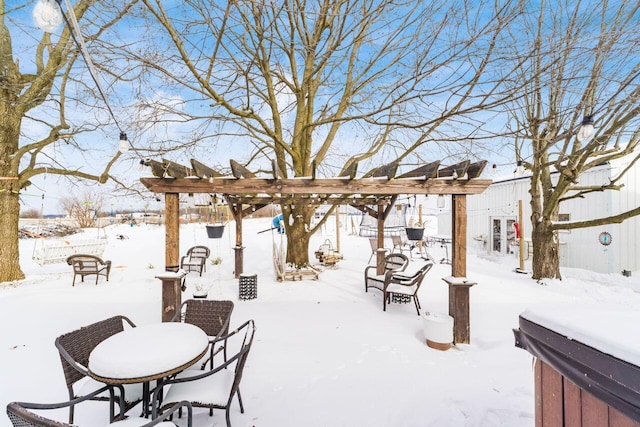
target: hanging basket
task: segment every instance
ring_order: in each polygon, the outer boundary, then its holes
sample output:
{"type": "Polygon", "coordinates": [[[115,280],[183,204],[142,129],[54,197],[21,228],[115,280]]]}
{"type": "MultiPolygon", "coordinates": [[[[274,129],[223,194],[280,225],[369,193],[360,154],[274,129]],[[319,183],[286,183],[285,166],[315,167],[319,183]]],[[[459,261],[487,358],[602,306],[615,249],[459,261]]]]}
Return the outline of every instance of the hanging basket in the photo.
{"type": "Polygon", "coordinates": [[[407,227],[406,229],[407,239],[413,241],[417,241],[422,240],[424,232],[424,228],[417,228],[407,227]]]}
{"type": "Polygon", "coordinates": [[[222,237],[225,226],[226,225],[221,224],[217,224],[215,225],[206,225],[207,234],[209,238],[220,238],[222,237]]]}

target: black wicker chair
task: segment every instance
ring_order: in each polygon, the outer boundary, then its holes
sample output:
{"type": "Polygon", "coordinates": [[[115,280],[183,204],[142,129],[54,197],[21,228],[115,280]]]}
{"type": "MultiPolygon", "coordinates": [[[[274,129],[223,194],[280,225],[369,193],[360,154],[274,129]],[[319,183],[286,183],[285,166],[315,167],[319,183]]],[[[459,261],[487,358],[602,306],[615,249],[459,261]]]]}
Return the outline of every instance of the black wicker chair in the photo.
{"type": "MultiPolygon", "coordinates": [[[[364,271],[365,289],[368,293],[368,288],[374,288],[383,291],[385,282],[385,274],[377,275],[377,266],[367,266],[364,271]]],[[[409,263],[408,257],[403,254],[393,253],[386,256],[384,260],[384,273],[391,271],[398,271],[396,272],[404,271],[407,267],[409,263]]]]}
{"type": "MultiPolygon", "coordinates": [[[[88,377],[88,362],[91,351],[100,343],[109,337],[124,330],[125,322],[131,327],[135,327],[134,323],[125,316],[118,315],[83,327],[77,330],[59,336],[55,341],[55,345],[59,352],[69,395],[70,401],[86,395],[92,395],[93,400],[111,401],[111,412],[113,416],[113,395],[107,396],[106,389],[110,388],[88,377]],[[102,390],[102,393],[93,394],[98,389],[102,390]]],[[[133,384],[115,388],[118,402],[125,412],[140,402],[142,398],[142,386],[138,384],[133,384]]],[[[74,412],[74,403],[69,405],[69,423],[73,424],[74,412]]]]}
{"type": "Polygon", "coordinates": [[[408,302],[413,298],[418,315],[420,315],[421,306],[417,294],[424,279],[429,270],[433,267],[433,263],[426,263],[417,271],[411,275],[404,274],[400,272],[390,271],[387,272],[383,291],[384,295],[383,300],[383,310],[386,311],[386,305],[396,298],[401,302],[408,302]]]}
{"type": "Polygon", "coordinates": [[[201,328],[210,338],[210,351],[209,358],[202,363],[201,369],[205,368],[207,362],[210,362],[210,368],[213,368],[213,358],[218,352],[223,351],[224,357],[224,361],[227,361],[226,339],[222,338],[228,334],[230,320],[234,307],[234,302],[227,300],[218,300],[190,299],[183,302],[180,310],[172,320],[176,322],[179,318],[182,322],[193,324],[201,328]],[[217,349],[215,348],[218,343],[221,343],[217,349]]]}
{"type": "MultiPolygon", "coordinates": [[[[72,407],[84,401],[96,398],[98,391],[66,402],[51,404],[32,403],[22,402],[12,402],[8,404],[6,409],[7,414],[14,427],[74,427],[70,424],[43,417],[40,412],[67,407],[72,407]]],[[[125,421],[117,421],[108,425],[116,427],[122,424],[128,427],[136,426],[139,427],[151,427],[159,424],[171,416],[177,411],[181,411],[183,407],[187,408],[188,417],[187,422],[188,427],[192,427],[192,406],[188,401],[182,401],[168,408],[159,416],[151,420],[147,419],[128,419],[125,421]]]]}
{"type": "Polygon", "coordinates": [[[252,345],[255,329],[253,320],[249,320],[227,335],[221,338],[228,340],[230,345],[240,349],[226,361],[213,369],[204,371],[186,370],[180,373],[174,378],[165,381],[162,388],[155,389],[153,401],[157,402],[160,396],[164,395],[163,400],[164,404],[161,409],[169,407],[180,401],[189,401],[195,407],[209,408],[210,416],[213,415],[213,409],[224,409],[227,427],[231,427],[230,416],[230,409],[233,399],[237,395],[241,413],[245,413],[239,388],[247,358],[252,345]],[[164,392],[167,385],[169,390],[164,392]],[[232,370],[228,368],[236,365],[232,370]]]}

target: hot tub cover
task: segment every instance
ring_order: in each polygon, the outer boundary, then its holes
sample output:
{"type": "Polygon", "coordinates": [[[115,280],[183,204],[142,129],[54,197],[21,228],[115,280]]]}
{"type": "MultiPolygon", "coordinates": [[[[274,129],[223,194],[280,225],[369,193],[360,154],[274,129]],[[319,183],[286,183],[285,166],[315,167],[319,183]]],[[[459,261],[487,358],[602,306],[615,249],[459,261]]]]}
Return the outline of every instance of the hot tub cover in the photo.
{"type": "Polygon", "coordinates": [[[547,364],[581,388],[587,391],[605,403],[619,411],[635,421],[640,421],[640,368],[637,366],[567,337],[520,316],[519,321],[519,329],[514,330],[516,346],[524,349],[547,364]]]}

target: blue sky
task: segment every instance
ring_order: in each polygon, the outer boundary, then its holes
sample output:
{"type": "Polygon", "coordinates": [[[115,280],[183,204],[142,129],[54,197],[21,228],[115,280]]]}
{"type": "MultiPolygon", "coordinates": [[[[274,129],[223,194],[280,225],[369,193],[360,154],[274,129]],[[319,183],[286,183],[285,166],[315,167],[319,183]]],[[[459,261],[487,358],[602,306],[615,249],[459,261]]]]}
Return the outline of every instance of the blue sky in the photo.
{"type": "MultiPolygon", "coordinates": [[[[195,124],[179,123],[179,113],[183,111],[211,114],[211,99],[198,99],[172,84],[160,83],[156,80],[147,80],[141,90],[133,83],[120,83],[112,86],[112,77],[102,72],[100,77],[116,117],[127,133],[134,147],[145,147],[151,142],[159,143],[185,140],[198,130],[195,124]],[[171,100],[165,103],[177,106],[174,116],[178,120],[170,124],[143,125],[150,116],[135,116],[132,109],[126,107],[132,103],[159,100],[171,100]],[[130,125],[141,125],[137,129],[130,125]]],[[[55,159],[64,159],[70,164],[98,173],[104,163],[117,149],[119,131],[106,111],[89,110],[83,111],[79,103],[73,115],[79,124],[86,118],[95,118],[100,126],[76,139],[88,150],[81,154],[70,150],[61,143],[51,148],[49,161],[55,163],[55,159]]],[[[203,148],[167,154],[165,157],[186,165],[192,156],[213,166],[228,166],[228,158],[243,160],[248,156],[249,144],[240,137],[215,136],[220,130],[216,122],[208,122],[203,129],[213,135],[212,142],[203,148]]],[[[30,14],[34,3],[9,0],[5,4],[11,21],[14,49],[20,60],[22,72],[34,68],[29,49],[41,34],[33,25],[30,14]]],[[[59,198],[82,189],[49,175],[35,178],[23,198],[25,205],[39,209],[41,205],[41,195],[45,193],[45,212],[55,211],[59,198]]],[[[122,45],[132,43],[135,50],[137,42],[149,41],[160,44],[164,38],[159,34],[148,37],[140,32],[142,21],[129,17],[117,26],[117,30],[109,33],[109,42],[122,45]]],[[[498,166],[497,175],[509,175],[515,166],[515,154],[499,137],[494,140],[494,152],[482,153],[480,157],[489,160],[489,170],[494,162],[498,166]]],[[[354,153],[361,149],[364,134],[369,131],[353,126],[344,126],[340,133],[341,149],[331,162],[338,167],[346,154],[354,153]]],[[[123,180],[134,183],[142,174],[137,168],[140,157],[145,155],[134,151],[124,155],[114,172],[123,180]]],[[[494,112],[475,113],[474,118],[483,123],[482,132],[500,132],[505,128],[506,118],[494,112]]],[[[456,162],[447,146],[427,145],[420,153],[424,162],[442,158],[444,164],[456,162]]],[[[465,64],[461,62],[449,64],[429,82],[434,87],[452,78],[453,66],[465,64]]],[[[35,121],[26,121],[23,130],[25,139],[35,138],[47,130],[35,121]]],[[[145,201],[108,197],[104,204],[128,209],[131,205],[144,206],[145,201]]],[[[92,85],[84,61],[80,59],[76,65],[76,73],[82,76],[88,88],[92,85]]],[[[464,134],[465,128],[454,121],[440,131],[464,134]]],[[[451,101],[446,94],[439,98],[434,96],[430,105],[436,114],[440,103],[451,101]]],[[[407,114],[428,116],[431,112],[428,104],[424,104],[424,109],[408,109],[407,114]]],[[[462,157],[468,157],[480,150],[478,146],[469,144],[462,157]]],[[[162,2],[167,9],[186,7],[182,2],[162,2]]],[[[228,60],[233,57],[234,46],[227,46],[221,51],[228,60]]],[[[328,92],[318,100],[330,101],[335,95],[328,92]]],[[[384,160],[384,156],[374,159],[368,166],[372,167],[384,160]]],[[[396,149],[391,146],[387,149],[387,156],[401,147],[399,142],[396,149]]],[[[382,35],[392,27],[381,26],[378,31],[382,35]]],[[[387,79],[403,77],[392,71],[387,79]]],[[[385,58],[377,65],[381,68],[391,58],[385,58]]],[[[199,30],[194,22],[190,22],[188,29],[199,30]]],[[[530,8],[535,9],[539,2],[529,2],[530,8]]],[[[478,12],[477,19],[482,22],[483,14],[478,12]]],[[[105,186],[105,193],[109,193],[110,186],[105,186]]],[[[453,32],[445,37],[457,37],[453,32]]],[[[211,42],[201,39],[205,45],[211,42]]],[[[409,63],[411,58],[402,58],[409,63]]],[[[428,31],[436,31],[433,26],[428,31]]],[[[475,7],[482,8],[479,2],[475,7]]],[[[282,96],[286,100],[286,91],[282,96]]]]}

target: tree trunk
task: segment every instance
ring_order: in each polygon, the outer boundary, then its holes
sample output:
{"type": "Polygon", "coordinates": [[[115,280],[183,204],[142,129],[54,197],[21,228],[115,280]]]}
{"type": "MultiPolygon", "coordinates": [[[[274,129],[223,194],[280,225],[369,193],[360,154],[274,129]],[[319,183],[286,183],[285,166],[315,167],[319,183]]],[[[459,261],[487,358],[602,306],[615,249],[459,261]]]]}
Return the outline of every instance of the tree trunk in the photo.
{"type": "Polygon", "coordinates": [[[0,116],[3,122],[0,128],[0,159],[6,160],[0,160],[0,283],[24,279],[25,276],[20,267],[19,258],[19,240],[18,235],[20,206],[19,197],[19,191],[21,187],[21,182],[18,176],[17,164],[5,159],[12,159],[18,149],[19,134],[21,126],[21,117],[15,114],[15,109],[11,108],[9,103],[0,103],[0,116]]]}
{"type": "Polygon", "coordinates": [[[4,182],[0,187],[3,190],[8,190],[0,192],[0,282],[7,282],[24,279],[25,276],[20,267],[19,258],[19,240],[18,235],[19,223],[19,212],[20,208],[18,194],[8,189],[16,189],[8,182],[4,182]]]}
{"type": "Polygon", "coordinates": [[[301,268],[309,266],[309,242],[311,235],[309,232],[309,223],[315,209],[304,206],[300,207],[296,206],[289,210],[283,208],[287,242],[287,249],[286,260],[288,264],[292,264],[297,268],[301,268]],[[289,219],[294,217],[294,221],[289,219]]]}
{"type": "Polygon", "coordinates": [[[550,226],[550,222],[546,221],[534,222],[532,228],[533,259],[532,264],[532,279],[553,278],[562,279],[559,267],[559,244],[556,234],[550,226]]]}

